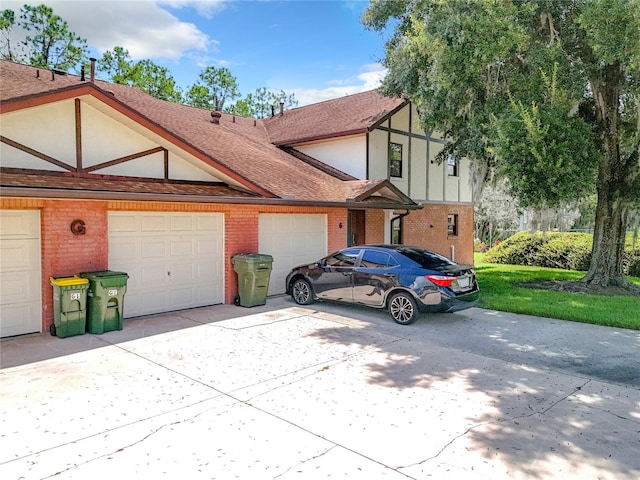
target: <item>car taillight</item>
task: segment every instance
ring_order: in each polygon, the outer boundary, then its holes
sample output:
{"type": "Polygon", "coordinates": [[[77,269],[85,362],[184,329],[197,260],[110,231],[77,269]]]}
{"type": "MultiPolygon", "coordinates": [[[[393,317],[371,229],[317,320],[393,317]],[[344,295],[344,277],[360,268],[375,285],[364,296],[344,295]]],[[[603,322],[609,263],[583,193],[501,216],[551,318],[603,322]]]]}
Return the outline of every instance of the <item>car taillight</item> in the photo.
{"type": "Polygon", "coordinates": [[[451,284],[455,279],[455,277],[450,277],[439,275],[426,275],[425,277],[432,282],[437,285],[443,287],[449,287],[451,284]]]}

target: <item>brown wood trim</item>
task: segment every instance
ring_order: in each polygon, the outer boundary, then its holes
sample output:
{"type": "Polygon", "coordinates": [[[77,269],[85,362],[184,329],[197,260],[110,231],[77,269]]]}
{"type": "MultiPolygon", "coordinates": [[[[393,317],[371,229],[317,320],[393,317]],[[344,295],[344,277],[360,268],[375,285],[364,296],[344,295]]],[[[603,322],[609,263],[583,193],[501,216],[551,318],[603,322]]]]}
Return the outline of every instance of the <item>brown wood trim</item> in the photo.
{"type": "Polygon", "coordinates": [[[69,171],[75,171],[76,169],[72,166],[58,160],[43,153],[21,144],[1,135],[0,136],[0,141],[13,147],[24,152],[69,171]]]}
{"type": "Polygon", "coordinates": [[[76,167],[77,171],[82,171],[82,137],[81,114],[81,104],[80,99],[76,98],[75,101],[75,133],[76,155],[76,167]]]}
{"type": "Polygon", "coordinates": [[[166,151],[163,147],[155,147],[155,148],[133,154],[115,159],[107,162],[102,163],[83,169],[83,172],[90,172],[109,167],[130,161],[139,158],[159,152],[166,151]]]}
{"type": "Polygon", "coordinates": [[[169,153],[167,149],[165,149],[164,152],[164,177],[167,181],[169,178],[169,153]]]}

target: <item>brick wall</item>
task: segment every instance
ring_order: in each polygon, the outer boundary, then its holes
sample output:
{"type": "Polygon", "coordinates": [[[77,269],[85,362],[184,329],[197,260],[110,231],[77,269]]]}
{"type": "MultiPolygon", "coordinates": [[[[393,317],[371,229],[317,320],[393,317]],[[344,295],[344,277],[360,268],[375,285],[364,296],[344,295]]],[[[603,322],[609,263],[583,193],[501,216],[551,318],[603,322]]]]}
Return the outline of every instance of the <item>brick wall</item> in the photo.
{"type": "Polygon", "coordinates": [[[365,215],[366,229],[366,235],[363,244],[380,244],[385,243],[384,233],[385,227],[385,215],[383,210],[368,210],[365,215]]]}
{"type": "Polygon", "coordinates": [[[453,245],[455,253],[455,262],[473,265],[473,206],[460,204],[425,204],[422,210],[412,211],[403,221],[403,243],[421,246],[451,258],[452,248],[453,245]],[[450,237],[447,232],[447,217],[450,213],[458,216],[458,234],[450,237]]]}

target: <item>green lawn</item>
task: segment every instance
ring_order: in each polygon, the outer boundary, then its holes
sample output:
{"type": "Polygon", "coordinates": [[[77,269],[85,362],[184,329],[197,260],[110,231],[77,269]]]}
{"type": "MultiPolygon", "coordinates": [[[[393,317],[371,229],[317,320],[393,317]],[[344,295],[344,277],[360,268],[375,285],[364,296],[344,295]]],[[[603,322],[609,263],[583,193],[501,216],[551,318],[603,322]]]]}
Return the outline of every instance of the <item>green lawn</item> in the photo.
{"type": "MultiPolygon", "coordinates": [[[[477,276],[481,291],[480,307],[490,309],[610,326],[640,330],[640,297],[624,296],[610,296],[563,292],[517,287],[518,283],[546,280],[577,280],[584,276],[584,272],[525,266],[482,263],[480,254],[476,254],[475,261],[477,276]]],[[[631,281],[640,285],[640,278],[631,277],[631,281]]]]}

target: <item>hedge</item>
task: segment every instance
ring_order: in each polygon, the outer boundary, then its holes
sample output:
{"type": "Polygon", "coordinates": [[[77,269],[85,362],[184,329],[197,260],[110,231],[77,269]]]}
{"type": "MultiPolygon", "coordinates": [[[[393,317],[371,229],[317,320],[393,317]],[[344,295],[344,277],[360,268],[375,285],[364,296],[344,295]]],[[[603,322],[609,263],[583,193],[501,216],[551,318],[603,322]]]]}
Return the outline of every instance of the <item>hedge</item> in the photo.
{"type": "MultiPolygon", "coordinates": [[[[511,264],[557,268],[571,270],[584,271],[588,270],[591,256],[592,234],[582,233],[548,232],[544,240],[541,232],[532,234],[525,232],[519,232],[493,247],[484,254],[483,260],[490,263],[511,264]]],[[[632,249],[631,242],[627,242],[623,262],[624,273],[633,276],[640,276],[640,247],[632,249]]]]}

